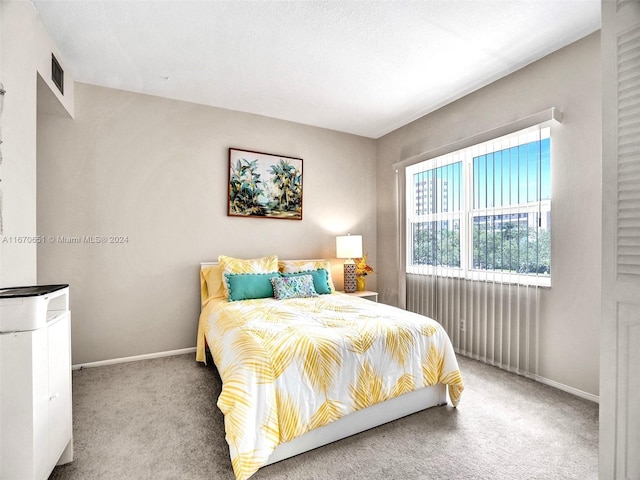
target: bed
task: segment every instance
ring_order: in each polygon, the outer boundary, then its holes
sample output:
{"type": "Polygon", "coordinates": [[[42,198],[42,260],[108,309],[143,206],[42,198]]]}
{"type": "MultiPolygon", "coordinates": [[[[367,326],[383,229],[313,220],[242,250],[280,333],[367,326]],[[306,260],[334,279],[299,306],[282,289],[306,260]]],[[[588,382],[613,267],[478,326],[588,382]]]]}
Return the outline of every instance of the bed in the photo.
{"type": "Polygon", "coordinates": [[[217,403],[224,415],[226,436],[236,480],[247,479],[262,467],[421,410],[449,402],[456,407],[464,387],[452,345],[444,329],[432,319],[390,306],[334,291],[329,260],[279,260],[274,256],[246,260],[220,256],[218,263],[203,262],[200,271],[202,307],[198,327],[196,361],[206,362],[207,347],[222,379],[222,390],[217,403]]]}

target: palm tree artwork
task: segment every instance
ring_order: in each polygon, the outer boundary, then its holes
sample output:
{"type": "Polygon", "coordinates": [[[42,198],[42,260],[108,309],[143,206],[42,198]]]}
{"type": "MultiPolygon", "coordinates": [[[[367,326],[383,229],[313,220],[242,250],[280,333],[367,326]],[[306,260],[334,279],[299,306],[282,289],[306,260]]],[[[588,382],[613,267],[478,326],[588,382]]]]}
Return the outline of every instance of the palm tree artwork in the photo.
{"type": "Polygon", "coordinates": [[[302,159],[274,155],[233,149],[229,149],[229,193],[228,216],[249,216],[292,219],[302,219],[302,159]]]}

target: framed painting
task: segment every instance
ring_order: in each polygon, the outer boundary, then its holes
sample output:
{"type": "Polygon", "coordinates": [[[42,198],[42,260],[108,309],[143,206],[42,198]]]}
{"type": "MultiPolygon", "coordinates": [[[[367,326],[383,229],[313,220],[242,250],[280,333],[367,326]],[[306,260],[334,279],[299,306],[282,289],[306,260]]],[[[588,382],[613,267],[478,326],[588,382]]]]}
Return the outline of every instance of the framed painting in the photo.
{"type": "Polygon", "coordinates": [[[302,188],[303,159],[233,148],[229,148],[228,216],[235,216],[302,220],[302,188]]]}

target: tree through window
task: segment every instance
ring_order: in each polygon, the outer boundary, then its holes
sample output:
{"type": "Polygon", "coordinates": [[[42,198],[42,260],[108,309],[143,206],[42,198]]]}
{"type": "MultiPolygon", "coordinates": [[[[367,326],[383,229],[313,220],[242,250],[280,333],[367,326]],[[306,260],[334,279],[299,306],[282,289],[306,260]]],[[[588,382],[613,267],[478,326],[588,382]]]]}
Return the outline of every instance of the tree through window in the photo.
{"type": "Polygon", "coordinates": [[[551,262],[551,157],[550,128],[534,128],[503,137],[407,167],[407,272],[412,273],[441,274],[481,279],[500,274],[508,281],[543,284],[550,284],[551,262]]]}

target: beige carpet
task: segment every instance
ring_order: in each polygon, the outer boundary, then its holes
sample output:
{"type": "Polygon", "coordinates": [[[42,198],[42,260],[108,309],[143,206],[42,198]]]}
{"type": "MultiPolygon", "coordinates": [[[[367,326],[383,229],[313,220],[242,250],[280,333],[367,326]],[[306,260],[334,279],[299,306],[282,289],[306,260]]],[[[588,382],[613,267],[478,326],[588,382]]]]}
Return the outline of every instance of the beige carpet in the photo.
{"type": "MultiPolygon", "coordinates": [[[[465,358],[459,357],[465,388],[459,408],[435,407],[262,469],[251,479],[335,479],[348,480],[395,479],[399,480],[422,479],[597,479],[598,405],[544,385],[465,358]]],[[[223,417],[215,405],[221,383],[214,367],[197,364],[192,354],[81,370],[73,372],[75,461],[69,465],[56,467],[50,478],[58,480],[137,479],[234,479],[224,438],[223,417]]]]}

